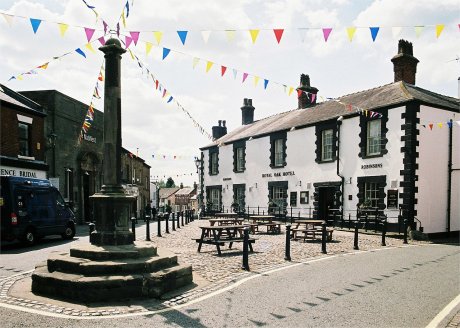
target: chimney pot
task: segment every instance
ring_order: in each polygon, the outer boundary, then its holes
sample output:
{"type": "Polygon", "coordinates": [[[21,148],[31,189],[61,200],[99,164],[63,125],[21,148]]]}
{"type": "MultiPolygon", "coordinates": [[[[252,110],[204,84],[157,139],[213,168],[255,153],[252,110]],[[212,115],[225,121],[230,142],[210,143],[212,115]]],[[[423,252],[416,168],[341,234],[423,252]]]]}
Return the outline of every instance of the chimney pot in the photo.
{"type": "Polygon", "coordinates": [[[218,124],[220,128],[221,127],[222,121],[220,120],[218,120],[218,124]]]}
{"type": "Polygon", "coordinates": [[[252,104],[252,99],[250,99],[244,98],[244,104],[242,108],[241,106],[242,114],[242,125],[245,125],[253,123],[254,119],[254,111],[255,109],[252,104]]]}
{"type": "Polygon", "coordinates": [[[224,120],[222,121],[223,127],[226,127],[226,120],[224,120]]]}
{"type": "Polygon", "coordinates": [[[298,88],[296,89],[303,91],[298,98],[298,108],[300,109],[304,109],[312,106],[316,104],[316,96],[313,102],[311,100],[311,94],[315,94],[316,95],[318,91],[319,90],[315,87],[310,86],[310,79],[309,75],[305,74],[301,74],[300,79],[300,84],[298,88]]]}
{"type": "Polygon", "coordinates": [[[412,43],[401,39],[398,44],[398,54],[394,56],[391,60],[394,66],[394,82],[404,81],[404,82],[415,85],[416,73],[416,68],[419,60],[413,56],[413,48],[412,43]]]}

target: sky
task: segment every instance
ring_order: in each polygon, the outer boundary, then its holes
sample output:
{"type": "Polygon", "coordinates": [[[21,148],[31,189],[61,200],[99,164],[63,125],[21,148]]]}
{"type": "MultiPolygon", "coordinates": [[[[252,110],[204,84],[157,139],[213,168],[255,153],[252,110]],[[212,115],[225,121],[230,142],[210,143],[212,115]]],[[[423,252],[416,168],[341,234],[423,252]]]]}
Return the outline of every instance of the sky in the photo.
{"type": "MultiPolygon", "coordinates": [[[[193,157],[199,155],[199,148],[208,145],[210,140],[197,124],[209,133],[218,120],[225,120],[229,131],[241,126],[241,108],[244,98],[252,98],[255,120],[297,108],[296,90],[302,73],[310,75],[311,85],[319,88],[318,99],[337,97],[394,82],[392,59],[397,52],[398,40],[402,38],[414,43],[414,56],[421,60],[417,68],[416,85],[443,95],[458,97],[460,69],[460,2],[456,0],[368,0],[353,1],[349,0],[198,0],[85,0],[98,14],[98,19],[82,0],[0,0],[0,82],[16,91],[55,89],[88,105],[93,101],[94,107],[103,111],[103,100],[92,98],[103,59],[97,39],[104,35],[103,20],[113,31],[118,21],[120,25],[120,38],[124,43],[131,32],[140,32],[137,44],[131,43],[128,48],[139,60],[133,60],[129,52],[123,55],[121,66],[122,74],[122,138],[124,147],[144,159],[151,167],[151,179],[172,177],[177,184],[192,185],[198,178],[193,157]],[[96,30],[91,39],[94,53],[85,46],[88,42],[84,27],[96,30]],[[34,34],[30,18],[42,20],[34,34]],[[283,29],[283,34],[278,44],[273,29],[283,29]],[[358,27],[351,41],[347,32],[348,27],[358,27]],[[380,27],[374,42],[369,27],[380,27]],[[58,23],[68,24],[68,28],[62,37],[58,23]],[[33,69],[39,74],[26,74],[20,79],[10,79],[33,69]],[[177,31],[188,31],[184,45],[177,31]],[[333,28],[326,43],[323,28],[333,28]],[[162,92],[156,90],[152,76],[161,83],[162,92]],[[254,43],[249,30],[260,30],[254,43]],[[441,24],[445,26],[437,38],[436,26],[441,24]],[[83,49],[86,58],[76,52],[77,48],[83,49]],[[171,50],[164,60],[164,48],[171,50]],[[47,69],[36,68],[49,62],[47,69]],[[157,42],[158,31],[162,33],[161,41],[157,42]],[[221,65],[227,67],[223,77],[221,65]],[[121,18],[124,11],[126,28],[121,18]],[[148,54],[146,46],[152,44],[148,54]],[[266,90],[263,81],[268,80],[266,90]],[[290,87],[295,90],[289,95],[290,87]]],[[[98,89],[103,95],[103,84],[98,89]]]]}

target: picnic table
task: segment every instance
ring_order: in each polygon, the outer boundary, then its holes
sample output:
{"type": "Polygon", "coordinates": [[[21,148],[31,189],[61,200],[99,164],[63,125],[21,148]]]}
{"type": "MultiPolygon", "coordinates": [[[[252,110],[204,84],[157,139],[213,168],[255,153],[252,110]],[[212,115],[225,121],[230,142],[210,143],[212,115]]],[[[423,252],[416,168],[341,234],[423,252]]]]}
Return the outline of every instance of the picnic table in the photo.
{"type": "Polygon", "coordinates": [[[243,223],[244,219],[240,218],[209,218],[208,220],[211,226],[217,225],[236,225],[234,224],[240,225],[243,223]]]}
{"type": "MultiPolygon", "coordinates": [[[[316,236],[322,236],[322,224],[326,221],[320,220],[297,220],[293,222],[291,230],[291,239],[298,240],[296,239],[302,238],[305,242],[307,238],[316,239],[316,236]],[[302,236],[299,235],[302,234],[302,236]]],[[[332,240],[332,234],[335,229],[329,228],[326,229],[327,236],[327,240],[330,241],[332,240]]]]}
{"type": "Polygon", "coordinates": [[[269,215],[250,215],[249,218],[249,223],[251,230],[252,234],[259,231],[259,226],[266,226],[267,228],[267,233],[280,233],[281,231],[281,223],[279,222],[274,222],[275,216],[269,215]]]}
{"type": "MultiPolygon", "coordinates": [[[[246,225],[214,225],[212,226],[200,226],[201,231],[201,235],[199,239],[194,239],[198,244],[198,252],[202,251],[201,250],[202,244],[206,244],[215,245],[217,249],[218,255],[221,255],[221,251],[220,246],[224,246],[227,241],[229,244],[229,248],[231,248],[234,242],[244,242],[244,237],[242,232],[245,226],[246,225]]],[[[253,250],[252,243],[256,242],[254,238],[249,238],[249,246],[251,253],[253,250]]]]}
{"type": "Polygon", "coordinates": [[[221,212],[223,213],[214,213],[215,217],[222,218],[236,218],[238,217],[238,213],[227,213],[221,212]]]}

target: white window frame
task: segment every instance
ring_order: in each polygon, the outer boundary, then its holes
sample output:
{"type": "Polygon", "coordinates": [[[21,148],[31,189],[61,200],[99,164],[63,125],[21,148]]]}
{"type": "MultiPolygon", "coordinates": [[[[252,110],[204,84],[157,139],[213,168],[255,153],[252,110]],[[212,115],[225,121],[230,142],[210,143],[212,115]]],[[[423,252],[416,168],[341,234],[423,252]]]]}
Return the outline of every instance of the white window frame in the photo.
{"type": "Polygon", "coordinates": [[[284,166],[284,140],[282,139],[277,139],[275,140],[274,141],[274,166],[277,167],[284,166]]]}
{"type": "Polygon", "coordinates": [[[367,122],[367,139],[366,154],[369,156],[376,155],[380,155],[381,153],[381,119],[376,119],[367,122]]]}
{"type": "Polygon", "coordinates": [[[285,205],[285,199],[286,189],[287,188],[274,186],[273,189],[273,202],[279,207],[277,208],[281,208],[281,211],[284,211],[285,205]]]}
{"type": "Polygon", "coordinates": [[[244,209],[243,207],[245,202],[245,187],[238,187],[236,188],[235,189],[235,200],[238,205],[239,210],[244,209]]]}
{"type": "Polygon", "coordinates": [[[212,204],[212,209],[215,210],[220,210],[220,204],[221,194],[221,190],[217,188],[214,188],[210,189],[210,198],[209,198],[212,204]]]}
{"type": "Polygon", "coordinates": [[[18,131],[19,151],[19,156],[28,157],[30,157],[31,153],[31,124],[19,121],[18,124],[18,131]],[[21,126],[25,127],[26,137],[27,138],[22,138],[20,135],[22,130],[21,126]],[[23,142],[25,142],[27,147],[26,146],[25,153],[21,153],[21,146],[23,142]]]}
{"type": "Polygon", "coordinates": [[[375,208],[378,207],[379,199],[379,183],[375,182],[365,182],[364,189],[365,187],[364,197],[364,201],[370,201],[370,206],[375,208]]]}
{"type": "Polygon", "coordinates": [[[333,129],[327,129],[322,131],[322,143],[321,157],[322,161],[328,161],[333,159],[333,129]]]}

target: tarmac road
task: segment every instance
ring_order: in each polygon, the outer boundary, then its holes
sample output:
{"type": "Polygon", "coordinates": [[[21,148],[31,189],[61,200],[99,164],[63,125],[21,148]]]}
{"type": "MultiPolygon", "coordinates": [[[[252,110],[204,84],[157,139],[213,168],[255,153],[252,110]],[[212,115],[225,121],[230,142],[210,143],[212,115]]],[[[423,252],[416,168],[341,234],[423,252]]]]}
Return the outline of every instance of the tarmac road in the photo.
{"type": "Polygon", "coordinates": [[[227,288],[179,307],[162,312],[139,316],[78,320],[43,316],[0,307],[0,312],[2,327],[147,327],[418,327],[424,327],[450,302],[460,294],[460,247],[447,245],[426,245],[383,249],[346,255],[328,256],[259,275],[253,275],[227,288]]]}

